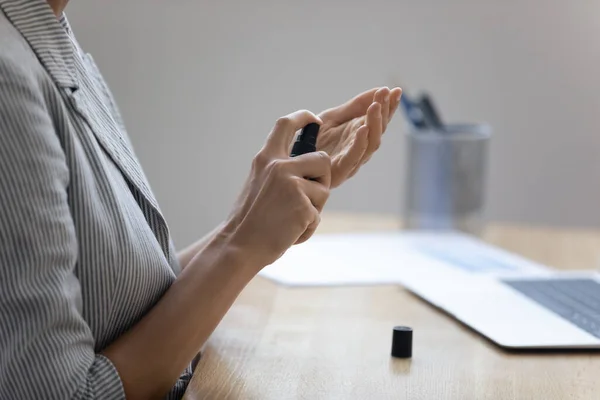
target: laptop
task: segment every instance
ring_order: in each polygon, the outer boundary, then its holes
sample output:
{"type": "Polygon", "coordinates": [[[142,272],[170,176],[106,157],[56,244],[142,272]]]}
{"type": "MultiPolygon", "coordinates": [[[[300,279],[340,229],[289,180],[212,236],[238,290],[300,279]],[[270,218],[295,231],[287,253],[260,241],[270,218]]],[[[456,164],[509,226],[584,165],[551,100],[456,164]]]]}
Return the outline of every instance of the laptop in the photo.
{"type": "Polygon", "coordinates": [[[413,245],[428,262],[404,276],[401,283],[411,292],[452,316],[501,347],[514,350],[537,349],[600,349],[600,275],[592,271],[561,272],[550,269],[470,238],[458,236],[448,240],[440,240],[439,236],[431,236],[430,240],[425,236],[415,241],[413,245]]]}

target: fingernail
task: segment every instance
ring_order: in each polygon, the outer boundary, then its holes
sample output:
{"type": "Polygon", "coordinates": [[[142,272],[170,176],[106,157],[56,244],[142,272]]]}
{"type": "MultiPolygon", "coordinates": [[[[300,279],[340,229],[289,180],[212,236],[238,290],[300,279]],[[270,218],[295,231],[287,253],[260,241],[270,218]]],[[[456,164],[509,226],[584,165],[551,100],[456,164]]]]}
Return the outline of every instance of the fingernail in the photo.
{"type": "Polygon", "coordinates": [[[385,102],[389,102],[390,98],[390,93],[389,93],[386,95],[385,102]]]}

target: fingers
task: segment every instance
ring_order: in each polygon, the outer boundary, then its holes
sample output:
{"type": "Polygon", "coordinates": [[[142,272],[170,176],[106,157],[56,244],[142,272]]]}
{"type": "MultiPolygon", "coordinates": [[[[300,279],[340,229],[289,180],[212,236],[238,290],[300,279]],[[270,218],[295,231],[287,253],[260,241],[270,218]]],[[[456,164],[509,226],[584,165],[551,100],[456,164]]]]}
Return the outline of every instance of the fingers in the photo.
{"type": "Polygon", "coordinates": [[[390,98],[389,100],[390,91],[388,87],[383,87],[376,92],[374,96],[374,102],[381,104],[382,133],[384,132],[387,126],[389,113],[389,108],[390,98]]]}
{"type": "Polygon", "coordinates": [[[306,197],[308,203],[307,208],[313,210],[313,216],[312,221],[308,226],[305,231],[295,243],[296,244],[302,243],[309,239],[315,232],[321,220],[320,215],[329,197],[330,191],[330,161],[328,156],[320,157],[321,160],[327,160],[326,164],[322,161],[317,161],[316,157],[321,152],[311,153],[300,156],[293,160],[294,161],[301,157],[305,158],[299,167],[305,167],[314,168],[314,172],[320,171],[321,178],[318,180],[301,179],[299,182],[300,188],[306,197]],[[322,162],[324,165],[317,165],[322,162]],[[313,156],[311,157],[304,157],[305,156],[313,156]]]}
{"type": "Polygon", "coordinates": [[[295,244],[300,244],[307,241],[314,234],[320,223],[321,219],[319,212],[315,209],[314,212],[314,217],[313,221],[307,228],[303,234],[296,240],[295,244]]]}
{"type": "Polygon", "coordinates": [[[267,140],[266,149],[281,157],[286,157],[295,133],[310,123],[315,123],[322,124],[322,120],[314,114],[306,110],[299,110],[286,116],[279,118],[276,123],[267,140]]]}
{"type": "Polygon", "coordinates": [[[366,124],[369,130],[368,137],[368,146],[364,156],[364,158],[370,157],[370,155],[376,151],[380,146],[383,126],[382,119],[381,104],[376,102],[371,105],[367,111],[366,124]]]}
{"type": "Polygon", "coordinates": [[[363,124],[357,131],[355,137],[344,155],[332,165],[332,169],[339,171],[348,171],[347,175],[336,177],[336,181],[331,181],[331,187],[337,187],[346,179],[351,177],[356,173],[360,166],[369,144],[369,127],[363,124]]]}
{"type": "Polygon", "coordinates": [[[369,106],[376,101],[382,104],[383,124],[383,132],[385,132],[387,125],[390,121],[398,108],[402,91],[400,87],[396,87],[391,90],[386,87],[380,88],[373,88],[358,95],[341,105],[327,110],[320,114],[321,118],[329,123],[337,124],[345,122],[355,118],[364,116],[369,106]],[[386,93],[390,95],[386,102],[386,93]]]}
{"type": "Polygon", "coordinates": [[[329,187],[322,184],[318,182],[304,179],[299,182],[299,184],[303,192],[307,197],[310,201],[313,207],[320,213],[323,209],[329,197],[329,187]]]}
{"type": "Polygon", "coordinates": [[[301,189],[310,203],[311,204],[306,206],[312,209],[313,215],[312,222],[307,227],[305,231],[294,244],[299,244],[304,242],[312,236],[316,230],[321,220],[320,214],[329,197],[329,187],[315,181],[303,180],[300,183],[301,189]]]}
{"type": "Polygon", "coordinates": [[[399,107],[401,97],[402,93],[402,89],[398,87],[395,88],[390,91],[390,101],[389,105],[388,124],[390,123],[396,111],[399,107]]]}
{"type": "Polygon", "coordinates": [[[327,188],[329,188],[331,184],[331,158],[324,152],[320,151],[305,154],[295,157],[287,161],[292,167],[293,173],[302,178],[314,180],[327,188]]]}
{"type": "Polygon", "coordinates": [[[345,122],[358,117],[364,116],[368,108],[373,102],[374,95],[380,88],[373,88],[362,93],[356,96],[339,106],[327,110],[320,114],[321,118],[335,124],[345,122]]]}
{"type": "MultiPolygon", "coordinates": [[[[375,93],[374,98],[374,102],[367,111],[366,124],[369,129],[368,140],[369,144],[358,167],[368,161],[376,150],[381,146],[381,136],[385,133],[388,124],[391,120],[399,104],[402,89],[397,87],[390,91],[386,88],[382,88],[375,93]],[[377,107],[378,103],[382,106],[377,107]]],[[[356,172],[356,170],[349,175],[349,177],[353,176],[356,172]]]]}

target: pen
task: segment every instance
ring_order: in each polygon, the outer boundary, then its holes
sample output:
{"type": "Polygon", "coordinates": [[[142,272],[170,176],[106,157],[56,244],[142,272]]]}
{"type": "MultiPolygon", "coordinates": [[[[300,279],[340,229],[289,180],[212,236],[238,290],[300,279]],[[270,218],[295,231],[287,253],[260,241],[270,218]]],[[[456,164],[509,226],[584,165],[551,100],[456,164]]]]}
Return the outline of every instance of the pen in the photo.
{"type": "Polygon", "coordinates": [[[401,105],[403,109],[405,115],[408,120],[414,128],[419,129],[423,129],[427,128],[427,125],[424,116],[423,112],[420,107],[416,104],[404,93],[403,93],[401,97],[401,105]]]}
{"type": "Polygon", "coordinates": [[[427,126],[432,129],[439,131],[444,131],[444,126],[434,105],[433,102],[428,94],[423,94],[420,99],[418,105],[423,114],[423,117],[427,126]]]}

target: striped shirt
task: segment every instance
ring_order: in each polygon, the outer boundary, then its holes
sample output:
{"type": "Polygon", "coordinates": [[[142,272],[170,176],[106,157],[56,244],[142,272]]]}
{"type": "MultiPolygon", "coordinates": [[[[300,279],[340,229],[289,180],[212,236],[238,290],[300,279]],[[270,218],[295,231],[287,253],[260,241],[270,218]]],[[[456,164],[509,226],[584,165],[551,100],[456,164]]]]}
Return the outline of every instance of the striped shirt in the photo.
{"type": "MultiPolygon", "coordinates": [[[[99,353],[140,320],[162,296],[176,278],[179,268],[167,225],[132,148],[113,98],[91,56],[81,51],[64,16],[58,20],[45,0],[0,0],[0,399],[125,399],[125,394],[118,373],[111,361],[99,353]]],[[[167,396],[173,399],[181,398],[193,371],[189,366],[167,396]]]]}

